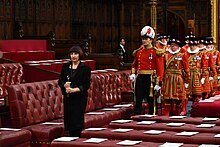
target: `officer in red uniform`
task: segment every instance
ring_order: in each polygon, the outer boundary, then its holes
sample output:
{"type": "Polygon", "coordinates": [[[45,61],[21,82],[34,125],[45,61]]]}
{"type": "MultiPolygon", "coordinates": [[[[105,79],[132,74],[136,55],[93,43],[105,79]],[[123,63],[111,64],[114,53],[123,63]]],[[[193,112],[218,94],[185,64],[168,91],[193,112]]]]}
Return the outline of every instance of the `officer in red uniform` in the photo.
{"type": "Polygon", "coordinates": [[[135,87],[134,91],[135,95],[134,115],[141,114],[142,110],[142,102],[145,97],[148,104],[148,113],[153,115],[154,111],[154,101],[153,97],[149,97],[151,86],[154,86],[152,88],[157,91],[161,89],[162,82],[158,81],[162,81],[162,77],[164,68],[163,59],[162,61],[161,56],[156,55],[156,49],[152,46],[152,42],[155,36],[155,33],[152,27],[148,26],[145,26],[141,31],[142,42],[142,46],[138,49],[133,52],[134,58],[134,60],[132,64],[132,74],[130,75],[130,79],[135,82],[135,87]],[[152,81],[153,81],[156,76],[158,80],[152,85],[152,81]]]}

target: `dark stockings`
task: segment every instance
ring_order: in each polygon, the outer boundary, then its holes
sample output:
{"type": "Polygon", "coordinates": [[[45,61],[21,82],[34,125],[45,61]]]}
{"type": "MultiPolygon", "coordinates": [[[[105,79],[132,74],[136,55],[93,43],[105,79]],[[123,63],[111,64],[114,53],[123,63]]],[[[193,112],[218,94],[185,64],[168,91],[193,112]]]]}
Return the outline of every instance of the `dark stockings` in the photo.
{"type": "Polygon", "coordinates": [[[81,133],[82,129],[76,129],[78,130],[69,131],[69,136],[72,137],[80,137],[81,135],[81,133]]]}

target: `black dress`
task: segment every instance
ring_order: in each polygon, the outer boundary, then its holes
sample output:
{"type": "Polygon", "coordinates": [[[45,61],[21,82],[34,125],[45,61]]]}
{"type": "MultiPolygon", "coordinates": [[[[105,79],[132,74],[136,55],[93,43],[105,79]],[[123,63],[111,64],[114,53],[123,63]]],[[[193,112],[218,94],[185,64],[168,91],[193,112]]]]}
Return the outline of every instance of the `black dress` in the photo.
{"type": "Polygon", "coordinates": [[[63,65],[60,76],[58,82],[59,85],[62,91],[62,93],[64,97],[64,124],[65,130],[71,131],[83,129],[84,125],[84,115],[86,107],[88,94],[88,90],[90,86],[90,83],[91,71],[90,67],[85,64],[81,62],[79,64],[77,68],[78,69],[70,69],[71,63],[72,62],[68,62],[63,65]],[[68,80],[68,76],[69,78],[71,88],[76,88],[77,86],[80,90],[80,92],[78,92],[67,94],[64,85],[68,80]]]}

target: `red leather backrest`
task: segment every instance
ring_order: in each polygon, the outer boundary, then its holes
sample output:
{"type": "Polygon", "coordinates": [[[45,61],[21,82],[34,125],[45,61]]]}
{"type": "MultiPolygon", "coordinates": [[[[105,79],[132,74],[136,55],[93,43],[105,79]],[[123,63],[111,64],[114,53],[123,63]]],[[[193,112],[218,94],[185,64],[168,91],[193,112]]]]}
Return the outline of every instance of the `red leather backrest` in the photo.
{"type": "Polygon", "coordinates": [[[48,81],[36,82],[30,83],[26,83],[18,85],[12,85],[8,87],[9,96],[8,97],[11,116],[12,123],[14,127],[20,127],[29,125],[41,122],[48,121],[53,120],[51,119],[59,118],[63,116],[63,99],[61,91],[57,83],[57,80],[52,80],[48,81]]]}
{"type": "Polygon", "coordinates": [[[0,64],[0,89],[2,89],[2,91],[0,95],[1,97],[2,95],[2,97],[7,95],[7,91],[5,87],[6,86],[12,85],[15,84],[19,84],[24,82],[24,78],[23,69],[22,65],[19,63],[3,63],[5,64],[0,64]]]}
{"type": "Polygon", "coordinates": [[[124,71],[119,71],[118,73],[120,77],[120,80],[122,88],[121,90],[124,91],[131,91],[132,89],[132,85],[131,87],[132,83],[132,82],[129,78],[130,73],[131,75],[131,71],[129,70],[122,70],[124,71]]]}
{"type": "MultiPolygon", "coordinates": [[[[63,97],[60,89],[57,83],[57,80],[52,80],[48,81],[36,82],[30,83],[26,83],[18,85],[12,85],[8,87],[9,97],[9,103],[12,122],[14,125],[14,127],[20,127],[54,119],[59,118],[63,116],[63,97]]],[[[89,94],[87,103],[86,112],[92,111],[98,109],[105,107],[107,105],[112,105],[117,104],[121,102],[121,89],[129,89],[129,75],[130,71],[119,71],[117,72],[103,72],[92,73],[91,78],[91,83],[90,88],[87,93],[89,94]]]]}
{"type": "Polygon", "coordinates": [[[0,117],[0,127],[2,127],[1,116],[0,117]]]}
{"type": "Polygon", "coordinates": [[[118,80],[117,72],[108,72],[107,74],[105,86],[106,86],[105,91],[106,89],[106,104],[108,105],[112,105],[117,104],[121,102],[121,86],[118,80]]]}
{"type": "Polygon", "coordinates": [[[93,95],[95,89],[94,86],[95,78],[94,74],[91,74],[91,80],[90,87],[88,91],[88,97],[87,104],[85,112],[89,112],[95,110],[95,106],[93,98],[94,93],[93,95]]]}
{"type": "Polygon", "coordinates": [[[112,105],[117,104],[121,102],[121,85],[118,79],[119,78],[118,73],[117,71],[104,71],[102,72],[98,72],[96,75],[97,86],[96,91],[97,89],[96,95],[99,94],[99,96],[97,96],[97,100],[95,100],[96,104],[97,107],[101,107],[101,108],[107,105],[112,105]],[[101,100],[100,98],[101,96],[101,100]]]}

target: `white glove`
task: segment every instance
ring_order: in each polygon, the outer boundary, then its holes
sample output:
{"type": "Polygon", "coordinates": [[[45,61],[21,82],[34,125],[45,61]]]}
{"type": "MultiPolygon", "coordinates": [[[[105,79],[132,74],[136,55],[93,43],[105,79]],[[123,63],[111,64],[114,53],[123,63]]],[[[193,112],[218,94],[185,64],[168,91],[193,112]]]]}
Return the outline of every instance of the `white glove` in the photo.
{"type": "Polygon", "coordinates": [[[159,91],[161,88],[159,85],[155,85],[154,90],[159,91]]]}
{"type": "Polygon", "coordinates": [[[131,74],[129,77],[132,82],[134,82],[135,78],[135,74],[131,74]]]}
{"type": "Polygon", "coordinates": [[[209,77],[209,81],[213,80],[213,77],[209,77]]]}
{"type": "Polygon", "coordinates": [[[201,80],[201,84],[204,84],[205,80],[205,78],[202,78],[201,80]]]}
{"type": "Polygon", "coordinates": [[[187,89],[189,86],[189,84],[188,83],[184,83],[185,88],[187,89]]]}
{"type": "Polygon", "coordinates": [[[218,76],[218,81],[220,78],[220,76],[218,76]]]}

